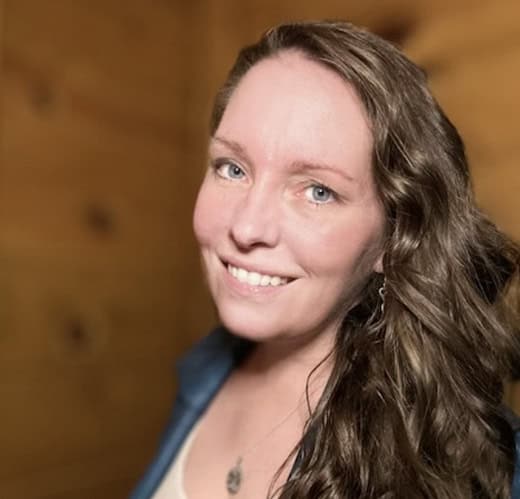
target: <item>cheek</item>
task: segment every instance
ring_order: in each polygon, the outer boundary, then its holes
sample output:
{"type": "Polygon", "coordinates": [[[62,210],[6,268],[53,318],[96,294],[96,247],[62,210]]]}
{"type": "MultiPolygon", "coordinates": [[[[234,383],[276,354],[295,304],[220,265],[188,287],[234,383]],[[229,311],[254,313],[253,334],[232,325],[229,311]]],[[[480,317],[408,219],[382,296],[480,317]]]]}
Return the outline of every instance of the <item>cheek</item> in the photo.
{"type": "Polygon", "coordinates": [[[199,191],[195,205],[193,216],[193,227],[194,233],[200,245],[207,244],[211,237],[211,230],[213,219],[213,211],[211,208],[212,203],[204,183],[203,183],[199,191]]]}
{"type": "Polygon", "coordinates": [[[370,269],[372,261],[377,253],[379,228],[377,221],[355,216],[337,218],[327,223],[323,223],[299,233],[300,242],[297,246],[300,250],[301,261],[309,273],[317,275],[337,277],[347,277],[358,272],[365,273],[366,269],[370,269]]]}
{"type": "Polygon", "coordinates": [[[226,202],[223,203],[221,198],[216,191],[207,185],[207,181],[205,181],[200,188],[194,210],[193,217],[193,227],[194,233],[200,245],[203,246],[211,244],[222,232],[226,230],[228,217],[226,211],[226,202]]]}

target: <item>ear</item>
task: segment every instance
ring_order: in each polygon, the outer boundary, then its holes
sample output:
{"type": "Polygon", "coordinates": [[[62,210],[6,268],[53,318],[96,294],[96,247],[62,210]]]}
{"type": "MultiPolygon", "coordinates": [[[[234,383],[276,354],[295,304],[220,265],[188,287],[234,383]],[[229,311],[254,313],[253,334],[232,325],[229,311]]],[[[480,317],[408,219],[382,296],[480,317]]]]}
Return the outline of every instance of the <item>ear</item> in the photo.
{"type": "Polygon", "coordinates": [[[382,274],[383,272],[383,262],[384,252],[381,252],[374,262],[373,269],[376,273],[378,273],[382,274]]]}

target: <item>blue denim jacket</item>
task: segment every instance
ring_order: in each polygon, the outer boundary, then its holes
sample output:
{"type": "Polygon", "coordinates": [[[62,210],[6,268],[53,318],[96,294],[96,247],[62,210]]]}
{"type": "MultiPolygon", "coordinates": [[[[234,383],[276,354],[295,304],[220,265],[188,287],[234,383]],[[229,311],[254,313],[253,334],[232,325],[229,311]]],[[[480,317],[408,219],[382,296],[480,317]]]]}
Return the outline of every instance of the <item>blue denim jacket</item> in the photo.
{"type": "MultiPolygon", "coordinates": [[[[252,347],[252,343],[232,335],[223,328],[217,328],[194,347],[178,364],[178,392],[173,411],[161,441],[155,458],[138,485],[131,495],[129,499],[150,499],[158,487],[180,448],[185,438],[211,401],[232,370],[245,356],[252,347]]],[[[511,423],[516,433],[516,458],[512,495],[512,499],[520,499],[520,420],[511,415],[511,423]]]]}

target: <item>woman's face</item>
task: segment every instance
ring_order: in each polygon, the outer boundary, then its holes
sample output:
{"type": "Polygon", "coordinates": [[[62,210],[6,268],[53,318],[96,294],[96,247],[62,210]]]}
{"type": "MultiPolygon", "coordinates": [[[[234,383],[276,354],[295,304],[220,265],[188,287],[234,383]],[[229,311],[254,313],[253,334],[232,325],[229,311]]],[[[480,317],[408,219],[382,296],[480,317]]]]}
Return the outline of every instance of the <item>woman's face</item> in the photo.
{"type": "Polygon", "coordinates": [[[384,226],[383,210],[376,193],[371,170],[372,138],[363,108],[353,89],[333,71],[294,52],[286,52],[256,64],[243,78],[232,95],[219,126],[210,142],[209,153],[210,166],[200,189],[194,213],[194,230],[200,245],[209,286],[223,324],[237,334],[259,341],[285,337],[306,338],[318,333],[334,332],[339,318],[355,300],[368,275],[381,267],[381,243],[384,226]]]}

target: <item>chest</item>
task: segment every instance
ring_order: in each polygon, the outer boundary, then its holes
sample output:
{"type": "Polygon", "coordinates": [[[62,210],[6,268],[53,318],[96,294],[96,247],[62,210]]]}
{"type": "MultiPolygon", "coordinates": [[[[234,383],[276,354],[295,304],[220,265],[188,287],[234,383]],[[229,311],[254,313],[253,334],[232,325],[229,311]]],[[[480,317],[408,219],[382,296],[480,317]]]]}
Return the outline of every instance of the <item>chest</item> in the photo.
{"type": "Polygon", "coordinates": [[[200,499],[210,497],[217,499],[241,498],[256,499],[266,499],[271,486],[273,491],[287,480],[296,455],[291,453],[299,444],[303,431],[305,420],[305,407],[297,402],[281,404],[279,400],[271,400],[267,397],[255,397],[254,392],[237,390],[230,384],[219,393],[198,424],[197,432],[185,461],[184,484],[188,499],[200,499]]]}

